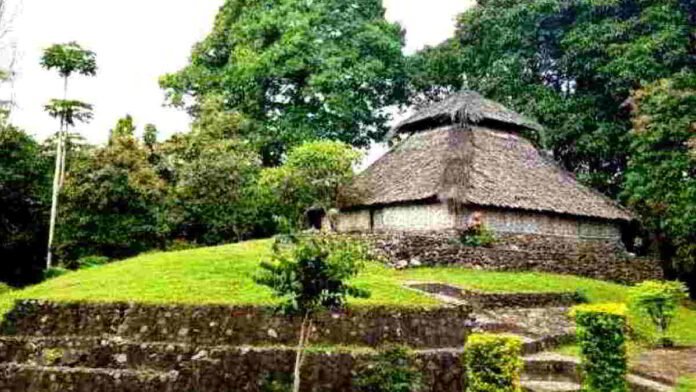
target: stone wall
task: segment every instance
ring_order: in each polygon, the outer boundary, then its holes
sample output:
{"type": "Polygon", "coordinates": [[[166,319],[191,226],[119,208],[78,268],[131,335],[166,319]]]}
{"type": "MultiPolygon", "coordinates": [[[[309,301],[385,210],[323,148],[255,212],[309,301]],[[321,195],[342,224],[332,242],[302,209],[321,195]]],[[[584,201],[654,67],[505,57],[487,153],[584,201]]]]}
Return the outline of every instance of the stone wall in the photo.
{"type": "MultiPolygon", "coordinates": [[[[19,300],[0,326],[0,334],[8,335],[51,336],[69,336],[78,332],[84,336],[112,335],[131,340],[149,342],[175,342],[203,345],[292,345],[298,342],[301,319],[273,315],[272,309],[247,306],[176,306],[128,304],[55,303],[32,300],[19,300]]],[[[455,347],[465,344],[470,322],[471,308],[466,306],[428,309],[375,307],[357,307],[334,313],[323,313],[316,316],[312,340],[316,344],[328,344],[377,346],[389,343],[408,345],[412,347],[455,347]]]]}
{"type": "MultiPolygon", "coordinates": [[[[98,341],[92,346],[70,344],[63,350],[54,348],[57,342],[38,343],[18,340],[8,360],[30,360],[45,366],[61,365],[61,367],[45,367],[33,372],[23,372],[18,368],[0,366],[0,391],[73,391],[80,384],[80,391],[107,391],[160,392],[171,391],[222,392],[226,391],[245,392],[263,392],[271,381],[290,382],[296,353],[292,348],[228,348],[212,349],[204,347],[161,347],[151,344],[132,344],[115,341],[98,341]],[[69,371],[73,369],[93,368],[99,365],[99,370],[83,371],[69,371]],[[130,369],[150,369],[151,373],[130,371],[130,369]],[[47,349],[51,351],[51,362],[45,361],[47,349]]],[[[374,352],[315,352],[309,352],[303,366],[301,391],[314,392],[352,392],[352,376],[371,361],[374,352]]],[[[412,363],[422,374],[429,392],[461,392],[465,387],[458,352],[413,352],[411,356],[412,363]]],[[[11,350],[0,351],[0,355],[11,350]]]]}
{"type": "Polygon", "coordinates": [[[626,253],[621,243],[615,240],[590,241],[574,238],[516,234],[499,235],[499,242],[492,247],[472,247],[462,246],[456,232],[434,232],[430,233],[385,233],[348,235],[348,237],[369,243],[375,256],[393,265],[399,266],[412,265],[458,265],[469,268],[504,271],[535,271],[576,275],[628,284],[632,284],[648,279],[663,279],[663,273],[658,261],[632,256],[626,253]]]}

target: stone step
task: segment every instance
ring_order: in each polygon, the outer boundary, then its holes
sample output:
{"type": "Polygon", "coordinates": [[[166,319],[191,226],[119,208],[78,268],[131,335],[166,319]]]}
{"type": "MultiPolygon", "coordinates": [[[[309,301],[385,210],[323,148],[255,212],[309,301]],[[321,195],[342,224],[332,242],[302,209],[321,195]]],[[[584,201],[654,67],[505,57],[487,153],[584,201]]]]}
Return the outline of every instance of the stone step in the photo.
{"type": "Polygon", "coordinates": [[[550,352],[542,352],[524,357],[524,371],[522,375],[522,380],[529,381],[556,381],[563,382],[578,383],[582,381],[582,375],[579,360],[573,357],[570,357],[550,352]]]}
{"type": "Polygon", "coordinates": [[[0,391],[7,392],[68,392],[176,392],[176,381],[179,375],[175,372],[157,372],[137,370],[92,369],[82,368],[48,367],[33,365],[8,363],[0,365],[0,391]]]}
{"type": "Polygon", "coordinates": [[[580,391],[583,387],[578,383],[571,382],[553,381],[522,381],[521,384],[523,391],[530,392],[573,392],[580,391]]]}
{"type": "Polygon", "coordinates": [[[627,379],[631,392],[671,392],[674,388],[668,385],[633,374],[628,374],[627,379]]]}

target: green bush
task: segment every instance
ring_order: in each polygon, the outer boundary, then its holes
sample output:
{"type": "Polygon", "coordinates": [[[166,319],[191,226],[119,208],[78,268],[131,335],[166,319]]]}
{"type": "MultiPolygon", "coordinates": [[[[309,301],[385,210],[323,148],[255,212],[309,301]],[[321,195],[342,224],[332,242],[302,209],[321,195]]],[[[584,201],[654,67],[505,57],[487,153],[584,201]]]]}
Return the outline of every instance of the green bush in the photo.
{"type": "Polygon", "coordinates": [[[624,331],[626,327],[626,307],[621,304],[601,304],[599,305],[580,305],[573,308],[573,313],[576,320],[578,341],[581,351],[585,376],[585,386],[588,391],[597,392],[627,392],[626,376],[627,372],[627,357],[624,331]]]}
{"type": "Polygon", "coordinates": [[[468,381],[467,392],[520,392],[520,376],[523,366],[523,362],[521,358],[522,342],[519,338],[510,336],[482,334],[474,334],[469,337],[462,360],[465,368],[468,381]]]}
{"type": "Polygon", "coordinates": [[[353,386],[356,391],[363,392],[414,392],[422,389],[422,379],[418,370],[411,365],[407,349],[401,347],[395,346],[383,348],[374,360],[357,371],[357,375],[353,380],[353,386]]]}
{"type": "Polygon", "coordinates": [[[495,244],[497,241],[495,234],[486,224],[481,224],[472,227],[460,233],[460,240],[463,246],[484,247],[489,247],[495,244]]]}
{"type": "Polygon", "coordinates": [[[645,281],[632,288],[629,301],[630,319],[633,332],[640,338],[666,346],[671,344],[668,334],[670,326],[682,301],[688,297],[686,286],[680,282],[645,281]]]}

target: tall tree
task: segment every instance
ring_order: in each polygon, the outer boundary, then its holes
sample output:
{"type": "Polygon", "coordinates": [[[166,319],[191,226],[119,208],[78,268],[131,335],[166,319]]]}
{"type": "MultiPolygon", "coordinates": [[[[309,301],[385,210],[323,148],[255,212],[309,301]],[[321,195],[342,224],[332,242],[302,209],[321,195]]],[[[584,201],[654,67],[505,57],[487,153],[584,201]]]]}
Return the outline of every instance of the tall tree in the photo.
{"type": "Polygon", "coordinates": [[[207,95],[214,94],[222,98],[226,108],[240,110],[252,123],[245,135],[256,143],[266,165],[279,165],[285,151],[305,140],[332,139],[363,147],[385,136],[389,116],[381,108],[404,102],[406,89],[405,61],[402,52],[404,33],[398,24],[386,22],[381,0],[358,0],[350,2],[339,0],[227,0],[216,17],[212,33],[194,47],[189,65],[177,73],[164,75],[159,83],[167,92],[167,101],[173,105],[186,108],[187,97],[193,97],[192,104],[187,107],[192,116],[197,116],[207,95]]]}
{"type": "Polygon", "coordinates": [[[630,104],[633,112],[633,129],[631,133],[631,157],[629,161],[623,195],[630,206],[640,213],[646,226],[651,232],[670,278],[678,278],[689,283],[694,297],[696,297],[696,74],[684,71],[670,78],[651,83],[636,91],[630,104]]]}
{"type": "Polygon", "coordinates": [[[632,128],[629,119],[619,106],[643,82],[650,82],[696,65],[693,30],[696,19],[696,3],[691,0],[641,0],[633,1],[611,0],[605,1],[583,0],[572,1],[550,0],[480,0],[475,7],[459,16],[455,37],[437,47],[425,49],[410,59],[412,95],[419,99],[437,99],[444,91],[471,88],[534,117],[547,128],[542,140],[564,167],[577,173],[581,180],[614,197],[620,190],[629,151],[628,131],[632,128]]]}
{"type": "Polygon", "coordinates": [[[75,72],[85,76],[96,76],[96,57],[94,53],[84,49],[75,42],[64,44],[57,44],[50,47],[45,50],[41,59],[41,65],[48,70],[56,69],[64,82],[63,100],[54,99],[45,108],[49,115],[60,119],[60,128],[56,145],[55,169],[53,186],[51,214],[49,225],[49,232],[46,268],[52,268],[52,248],[56,222],[59,193],[64,181],[65,173],[65,161],[66,141],[69,127],[74,126],[75,121],[85,122],[91,119],[91,105],[78,101],[67,99],[68,87],[68,80],[75,72]]]}

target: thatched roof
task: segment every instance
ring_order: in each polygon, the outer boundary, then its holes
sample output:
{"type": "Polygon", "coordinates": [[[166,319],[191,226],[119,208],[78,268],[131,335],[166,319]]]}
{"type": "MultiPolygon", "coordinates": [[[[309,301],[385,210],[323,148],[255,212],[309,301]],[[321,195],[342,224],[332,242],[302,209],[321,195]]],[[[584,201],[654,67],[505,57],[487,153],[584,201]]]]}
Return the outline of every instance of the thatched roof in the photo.
{"type": "Polygon", "coordinates": [[[444,100],[433,104],[427,107],[400,123],[392,130],[391,134],[416,130],[431,129],[443,125],[462,123],[489,125],[498,127],[502,125],[508,128],[517,128],[539,130],[541,126],[519,114],[494,101],[485,98],[475,91],[466,90],[452,95],[444,100]]]}
{"type": "Polygon", "coordinates": [[[464,127],[455,125],[422,132],[413,133],[357,177],[353,185],[342,191],[341,208],[356,208],[362,206],[381,205],[434,199],[456,201],[465,205],[475,205],[555,213],[615,220],[634,220],[633,215],[608,198],[580,184],[577,180],[539,152],[530,141],[515,133],[499,131],[483,126],[464,127]]]}

